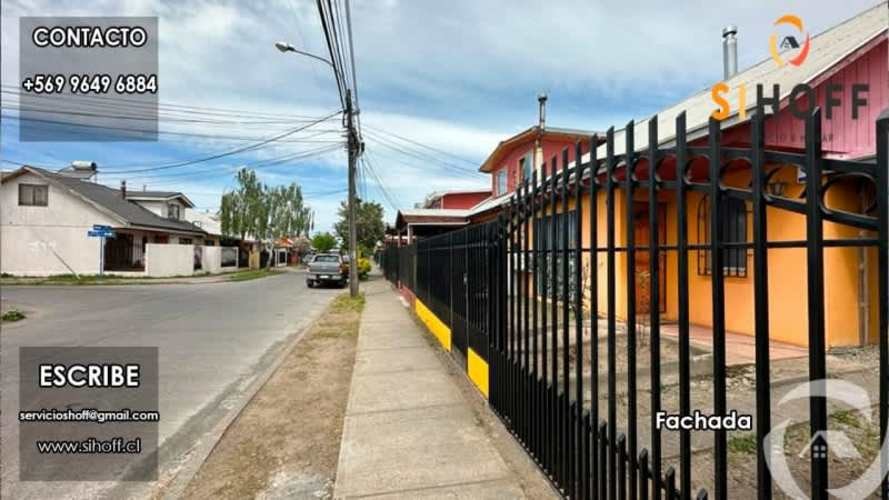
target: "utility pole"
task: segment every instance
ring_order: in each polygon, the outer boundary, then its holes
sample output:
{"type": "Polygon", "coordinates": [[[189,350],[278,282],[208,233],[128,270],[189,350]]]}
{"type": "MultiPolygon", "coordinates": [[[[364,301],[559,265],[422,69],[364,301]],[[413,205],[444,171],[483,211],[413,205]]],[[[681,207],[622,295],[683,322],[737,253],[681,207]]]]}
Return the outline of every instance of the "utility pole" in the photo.
{"type": "Polygon", "coordinates": [[[356,211],[357,207],[356,190],[356,167],[357,159],[361,152],[362,145],[359,140],[354,122],[354,111],[351,99],[351,89],[346,89],[346,105],[348,162],[348,202],[349,224],[349,253],[350,257],[349,274],[350,297],[357,297],[359,290],[358,276],[357,227],[356,211]]]}

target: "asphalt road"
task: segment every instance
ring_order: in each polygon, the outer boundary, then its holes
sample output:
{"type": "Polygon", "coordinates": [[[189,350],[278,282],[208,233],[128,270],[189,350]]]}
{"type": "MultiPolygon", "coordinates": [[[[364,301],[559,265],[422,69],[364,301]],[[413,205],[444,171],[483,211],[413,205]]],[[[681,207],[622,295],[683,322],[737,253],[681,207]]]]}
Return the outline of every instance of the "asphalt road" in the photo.
{"type": "Polygon", "coordinates": [[[246,397],[251,382],[255,382],[296,335],[316,317],[340,290],[332,289],[308,289],[302,272],[288,272],[278,276],[244,282],[197,284],[76,287],[5,287],[0,293],[3,300],[29,311],[28,319],[16,324],[4,324],[0,338],[0,390],[2,394],[2,453],[0,457],[1,498],[83,498],[101,495],[136,496],[147,485],[136,483],[84,482],[18,482],[18,348],[24,346],[158,346],[159,352],[160,388],[160,418],[159,433],[161,477],[173,469],[187,452],[192,449],[246,397]]]}

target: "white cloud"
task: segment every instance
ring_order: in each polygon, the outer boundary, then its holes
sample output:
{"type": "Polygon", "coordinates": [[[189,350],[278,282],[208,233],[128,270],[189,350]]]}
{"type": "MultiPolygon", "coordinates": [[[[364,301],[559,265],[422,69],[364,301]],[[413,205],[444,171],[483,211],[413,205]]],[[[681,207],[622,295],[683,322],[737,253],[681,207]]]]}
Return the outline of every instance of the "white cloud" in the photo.
{"type": "MultiPolygon", "coordinates": [[[[536,122],[536,92],[550,91],[548,124],[600,130],[655,111],[721,77],[720,29],[728,23],[738,24],[741,67],[766,57],[766,41],[775,17],[789,11],[802,16],[813,35],[872,5],[875,0],[789,0],[778,6],[764,0],[748,2],[569,0],[555,2],[502,0],[438,2],[433,1],[353,0],[351,6],[363,125],[392,132],[473,160],[482,160],[500,140],[536,122]]],[[[2,3],[0,71],[5,85],[18,81],[18,17],[22,15],[159,15],[161,33],[161,101],[275,113],[320,116],[339,107],[329,67],[309,58],[275,51],[273,42],[284,39],[302,50],[328,57],[314,1],[300,0],[199,0],[168,2],[156,0],[7,0],[2,3]]],[[[19,144],[4,126],[3,150],[41,158],[75,154],[112,163],[136,164],[197,157],[245,144],[184,137],[166,137],[156,150],[118,145],[53,145],[19,144]]],[[[368,135],[368,145],[379,174],[395,196],[408,206],[431,190],[485,185],[485,178],[456,173],[431,158],[426,162],[390,151],[368,135]]],[[[290,125],[249,126],[163,125],[164,130],[268,137],[290,125]]],[[[337,152],[296,173],[344,182],[345,157],[337,152]]],[[[220,168],[278,156],[312,146],[304,144],[282,144],[230,162],[220,161],[220,168]]],[[[197,191],[223,186],[227,179],[167,178],[197,191]]],[[[319,200],[319,225],[329,226],[335,217],[333,200],[319,200]]],[[[267,182],[288,182],[288,169],[266,169],[267,182]]]]}

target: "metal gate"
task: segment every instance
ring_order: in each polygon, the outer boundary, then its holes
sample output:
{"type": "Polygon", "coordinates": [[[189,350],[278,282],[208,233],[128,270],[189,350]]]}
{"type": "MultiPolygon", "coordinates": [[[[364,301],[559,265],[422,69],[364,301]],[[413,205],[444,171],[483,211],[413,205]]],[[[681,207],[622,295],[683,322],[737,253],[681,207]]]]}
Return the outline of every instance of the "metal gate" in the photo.
{"type": "MultiPolygon", "coordinates": [[[[665,290],[676,300],[678,339],[678,412],[685,416],[692,412],[692,361],[690,353],[691,264],[707,275],[712,337],[711,396],[712,414],[723,415],[727,412],[726,323],[726,279],[752,274],[755,356],[756,488],[758,499],[772,498],[773,484],[762,443],[771,428],[769,303],[769,260],[774,251],[796,249],[805,255],[806,317],[810,382],[826,379],[825,249],[876,248],[876,306],[878,315],[880,444],[885,442],[889,412],[889,322],[889,241],[889,113],[877,122],[877,151],[875,163],[824,159],[821,150],[821,115],[817,109],[805,119],[805,153],[799,154],[764,149],[764,114],[756,112],[750,126],[750,148],[722,147],[720,123],[711,120],[705,144],[689,144],[684,114],[677,116],[673,146],[660,146],[656,117],[648,122],[647,144],[636,148],[633,122],[627,126],[623,151],[616,151],[614,130],[575,147],[575,159],[590,151],[589,159],[572,166],[567,149],[548,163],[553,176],[528,179],[514,194],[497,221],[417,242],[413,292],[456,332],[453,342],[465,356],[468,348],[490,366],[490,405],[563,494],[571,498],[728,498],[728,455],[726,430],[713,430],[712,489],[693,492],[691,431],[679,430],[678,459],[665,468],[661,433],[654,416],[663,408],[661,358],[662,338],[661,307],[641,307],[636,284],[648,280],[646,304],[660,304],[665,290]],[[798,239],[769,239],[769,213],[790,213],[802,218],[805,236],[798,239]],[[846,182],[860,183],[864,206],[857,211],[831,206],[828,194],[846,182]],[[801,196],[789,197],[772,181],[786,168],[797,168],[804,186],[801,196]],[[825,222],[857,230],[856,237],[825,237],[825,222]],[[676,262],[675,285],[663,286],[663,256],[676,262]],[[664,200],[676,204],[675,222],[662,229],[665,219],[658,211],[664,200]],[[691,241],[688,220],[698,210],[705,236],[691,241]],[[633,229],[640,215],[649,235],[638,245],[633,229]],[[749,210],[750,228],[740,232],[735,211],[749,210]],[[648,270],[630,265],[640,253],[647,253],[648,270]],[[741,171],[749,178],[744,184],[729,182],[730,173],[741,171]],[[636,363],[647,363],[648,375],[639,379],[636,363]],[[605,142],[605,158],[595,156],[600,143],[605,142]],[[647,385],[648,394],[640,400],[638,387],[647,385]],[[644,343],[648,359],[639,358],[644,343]]],[[[811,456],[809,485],[812,498],[827,499],[829,471],[825,451],[811,456]]],[[[809,433],[813,438],[827,431],[827,398],[815,395],[809,400],[809,433]]],[[[384,260],[387,276],[404,275],[403,249],[387,249],[384,260]]],[[[888,484],[883,476],[881,494],[889,498],[888,484]]],[[[886,471],[889,458],[881,453],[882,471],[886,471]]]]}

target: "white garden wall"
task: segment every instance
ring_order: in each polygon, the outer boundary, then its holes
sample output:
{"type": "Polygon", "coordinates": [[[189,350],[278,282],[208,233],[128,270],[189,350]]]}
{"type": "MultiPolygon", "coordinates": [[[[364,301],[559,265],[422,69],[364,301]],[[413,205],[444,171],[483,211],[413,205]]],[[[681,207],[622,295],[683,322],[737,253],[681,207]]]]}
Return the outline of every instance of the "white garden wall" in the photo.
{"type": "Polygon", "coordinates": [[[202,271],[207,272],[212,274],[224,272],[233,271],[237,269],[237,253],[238,249],[235,247],[202,246],[202,271]],[[223,265],[223,253],[227,254],[229,262],[225,263],[230,265],[223,265]],[[233,251],[234,258],[232,262],[231,255],[233,251]]]}
{"type": "Polygon", "coordinates": [[[167,244],[156,244],[150,243],[146,245],[146,256],[145,275],[153,277],[189,276],[194,274],[194,245],[167,244]]]}

